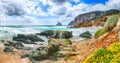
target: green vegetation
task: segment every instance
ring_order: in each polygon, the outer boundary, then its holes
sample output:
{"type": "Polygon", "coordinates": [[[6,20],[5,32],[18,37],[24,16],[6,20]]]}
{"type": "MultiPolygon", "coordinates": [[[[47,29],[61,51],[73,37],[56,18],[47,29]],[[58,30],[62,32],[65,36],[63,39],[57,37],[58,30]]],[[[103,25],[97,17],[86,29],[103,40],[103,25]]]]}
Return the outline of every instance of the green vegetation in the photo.
{"type": "Polygon", "coordinates": [[[49,53],[47,54],[51,54],[51,55],[61,50],[63,50],[61,49],[67,46],[67,45],[71,45],[72,44],[70,40],[68,39],[52,39],[54,40],[50,40],[52,41],[48,43],[48,51],[49,53]]]}
{"type": "Polygon", "coordinates": [[[91,55],[86,59],[82,62],[85,63],[120,63],[120,43],[116,42],[118,43],[113,43],[108,49],[106,48],[102,48],[97,50],[91,55]]]}
{"type": "Polygon", "coordinates": [[[117,22],[120,17],[120,14],[116,14],[111,16],[107,19],[107,20],[104,26],[104,27],[106,30],[110,31],[116,26],[117,22]]]}
{"type": "Polygon", "coordinates": [[[102,29],[100,29],[95,33],[94,37],[97,38],[101,36],[107,32],[107,29],[106,31],[103,27],[102,29]]]}

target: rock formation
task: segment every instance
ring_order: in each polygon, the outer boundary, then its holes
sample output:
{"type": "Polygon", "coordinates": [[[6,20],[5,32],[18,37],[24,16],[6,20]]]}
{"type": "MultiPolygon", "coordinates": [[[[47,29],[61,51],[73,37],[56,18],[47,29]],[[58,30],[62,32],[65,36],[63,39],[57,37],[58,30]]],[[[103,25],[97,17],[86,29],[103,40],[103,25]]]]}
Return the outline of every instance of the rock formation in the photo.
{"type": "MultiPolygon", "coordinates": [[[[82,22],[86,22],[87,24],[90,23],[89,26],[92,26],[92,23],[90,22],[89,21],[91,21],[99,18],[102,18],[102,20],[104,20],[104,16],[112,15],[112,14],[116,14],[120,12],[119,10],[112,9],[112,10],[107,10],[107,11],[93,11],[93,12],[85,13],[85,14],[81,14],[76,17],[75,17],[74,21],[71,21],[68,25],[70,25],[70,26],[75,26],[75,25],[80,24],[81,26],[80,27],[82,27],[83,24],[83,27],[87,25],[84,25],[85,23],[82,22]],[[82,24],[80,24],[81,22],[82,24]],[[88,21],[88,22],[87,21],[88,21]],[[90,25],[91,24],[91,25],[90,25]]],[[[96,24],[96,22],[94,22],[93,24],[96,24]]],[[[100,23],[98,25],[102,23],[100,23]]],[[[101,20],[100,20],[101,21],[101,20]]],[[[103,22],[103,21],[102,21],[103,22]]]]}
{"type": "Polygon", "coordinates": [[[62,23],[59,22],[55,25],[58,26],[62,26],[62,23]]]}

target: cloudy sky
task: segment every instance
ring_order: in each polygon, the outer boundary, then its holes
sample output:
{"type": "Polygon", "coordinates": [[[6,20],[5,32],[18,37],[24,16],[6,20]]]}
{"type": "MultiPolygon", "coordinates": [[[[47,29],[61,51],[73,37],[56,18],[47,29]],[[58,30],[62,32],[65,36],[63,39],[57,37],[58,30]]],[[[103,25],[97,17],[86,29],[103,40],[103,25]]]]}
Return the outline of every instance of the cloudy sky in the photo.
{"type": "Polygon", "coordinates": [[[120,0],[0,0],[0,25],[53,25],[57,23],[58,22],[60,22],[65,25],[69,23],[70,21],[74,20],[75,16],[79,15],[80,14],[92,11],[101,10],[103,11],[111,9],[120,9],[120,0]]]}

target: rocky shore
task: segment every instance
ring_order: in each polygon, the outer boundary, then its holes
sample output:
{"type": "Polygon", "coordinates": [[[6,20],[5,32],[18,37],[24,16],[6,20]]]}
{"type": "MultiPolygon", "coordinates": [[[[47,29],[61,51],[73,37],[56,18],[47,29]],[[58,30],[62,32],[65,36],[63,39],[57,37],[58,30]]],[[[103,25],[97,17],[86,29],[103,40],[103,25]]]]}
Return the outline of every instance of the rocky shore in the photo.
{"type": "MultiPolygon", "coordinates": [[[[15,60],[11,63],[15,62],[16,63],[15,59],[13,58],[12,59],[12,55],[14,57],[14,56],[20,59],[19,60],[19,61],[16,62],[21,63],[20,61],[25,58],[26,62],[23,63],[36,63],[40,61],[46,60],[47,59],[51,61],[54,61],[52,60],[56,61],[60,58],[65,58],[66,55],[71,51],[72,51],[72,48],[71,41],[68,39],[72,37],[72,32],[66,31],[58,31],[46,30],[48,31],[44,31],[40,33],[32,34],[26,34],[28,35],[20,34],[16,35],[18,36],[12,37],[14,38],[10,41],[11,40],[1,40],[0,45],[1,51],[0,49],[0,54],[4,56],[4,55],[9,56],[11,55],[10,59],[15,60]],[[43,38],[44,37],[46,38],[43,38]],[[46,44],[48,45],[45,45],[46,44]]],[[[1,60],[3,60],[4,59],[1,59],[0,58],[0,62],[2,62],[1,60]]],[[[4,62],[6,61],[3,61],[3,63],[4,62]]]]}
{"type": "Polygon", "coordinates": [[[102,62],[103,63],[110,63],[114,62],[119,63],[120,54],[119,49],[120,51],[120,19],[120,15],[113,15],[108,18],[103,28],[102,28],[95,33],[94,36],[88,31],[82,32],[84,33],[79,34],[79,37],[83,37],[85,39],[81,40],[72,40],[71,38],[73,37],[72,32],[68,31],[59,31],[47,30],[40,33],[32,34],[19,34],[12,39],[11,41],[7,40],[1,40],[0,43],[0,56],[3,58],[0,58],[0,63],[94,63],[92,62],[98,63],[102,62]],[[97,58],[97,59],[94,58],[98,57],[97,58]],[[112,59],[111,57],[112,55],[112,59]],[[110,59],[112,60],[109,60],[110,59]]]}

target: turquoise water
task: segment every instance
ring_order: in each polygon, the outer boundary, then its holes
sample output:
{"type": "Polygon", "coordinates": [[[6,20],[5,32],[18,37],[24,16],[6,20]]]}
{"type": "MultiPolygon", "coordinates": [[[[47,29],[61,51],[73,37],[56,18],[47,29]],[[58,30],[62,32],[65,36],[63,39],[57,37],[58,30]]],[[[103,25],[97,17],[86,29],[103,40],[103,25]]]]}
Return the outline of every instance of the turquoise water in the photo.
{"type": "Polygon", "coordinates": [[[41,31],[50,30],[59,30],[63,31],[61,30],[68,31],[72,31],[73,32],[73,36],[75,37],[79,37],[79,33],[80,34],[86,31],[90,31],[94,36],[94,33],[99,29],[96,27],[92,27],[78,28],[68,28],[68,26],[60,26],[46,25],[43,26],[39,25],[33,25],[25,26],[21,25],[23,26],[0,26],[0,38],[3,39],[11,39],[12,37],[17,35],[18,34],[29,34],[40,33],[41,31]]]}

